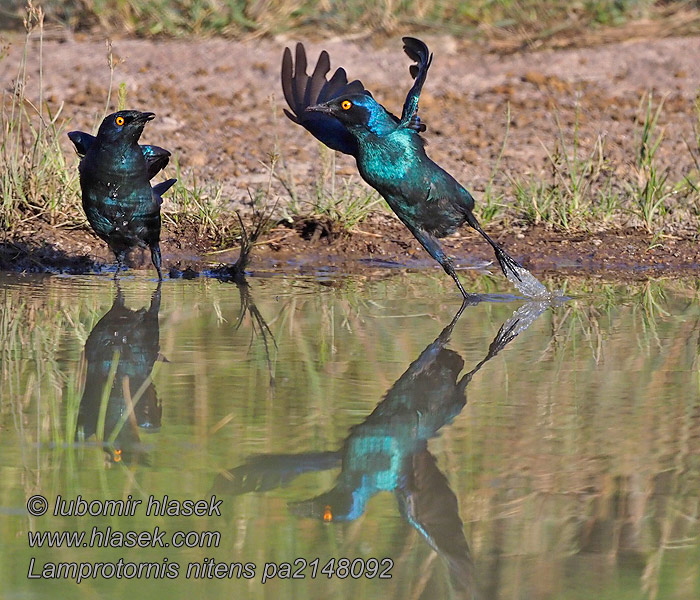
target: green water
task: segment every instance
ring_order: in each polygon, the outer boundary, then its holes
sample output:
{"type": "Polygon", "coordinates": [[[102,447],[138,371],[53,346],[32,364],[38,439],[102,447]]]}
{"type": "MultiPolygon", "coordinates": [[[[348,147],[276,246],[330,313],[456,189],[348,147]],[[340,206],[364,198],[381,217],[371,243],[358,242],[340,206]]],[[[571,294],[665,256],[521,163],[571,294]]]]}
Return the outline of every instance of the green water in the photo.
{"type": "Polygon", "coordinates": [[[248,290],[206,279],[157,283],[141,275],[123,278],[120,289],[108,277],[35,277],[0,274],[0,445],[0,598],[276,598],[693,599],[700,597],[700,294],[694,282],[617,285],[581,281],[566,288],[573,299],[556,307],[532,305],[504,293],[506,283],[484,277],[471,279],[468,288],[491,295],[453,320],[460,304],[451,283],[436,274],[397,274],[386,279],[273,277],[251,279],[248,290]],[[58,496],[67,501],[141,500],[130,515],[54,516],[58,496]],[[89,547],[92,530],[116,532],[152,532],[157,527],[168,547],[89,547]],[[207,516],[146,515],[148,499],[222,501],[207,516]],[[79,547],[37,547],[36,532],[87,532],[79,547]],[[45,516],[29,516],[26,501],[37,494],[49,501],[45,516]],[[175,547],[175,532],[183,532],[211,547],[175,547]],[[79,585],[71,568],[85,573],[79,585]]]}

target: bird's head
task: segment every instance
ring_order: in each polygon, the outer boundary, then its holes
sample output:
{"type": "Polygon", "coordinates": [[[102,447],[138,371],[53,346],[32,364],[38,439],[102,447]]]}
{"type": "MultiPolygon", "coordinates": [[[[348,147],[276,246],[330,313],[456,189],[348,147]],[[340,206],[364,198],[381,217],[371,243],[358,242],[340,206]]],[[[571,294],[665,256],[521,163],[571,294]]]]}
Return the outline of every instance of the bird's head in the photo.
{"type": "Polygon", "coordinates": [[[149,112],[143,112],[131,110],[124,110],[108,115],[101,124],[97,135],[98,139],[108,142],[115,142],[134,143],[138,140],[147,122],[154,118],[156,114],[149,112]]]}
{"type": "Polygon", "coordinates": [[[383,107],[367,93],[344,95],[321,104],[306,107],[306,112],[316,112],[330,115],[336,118],[349,129],[367,129],[380,135],[388,127],[395,127],[395,123],[383,107]]]}

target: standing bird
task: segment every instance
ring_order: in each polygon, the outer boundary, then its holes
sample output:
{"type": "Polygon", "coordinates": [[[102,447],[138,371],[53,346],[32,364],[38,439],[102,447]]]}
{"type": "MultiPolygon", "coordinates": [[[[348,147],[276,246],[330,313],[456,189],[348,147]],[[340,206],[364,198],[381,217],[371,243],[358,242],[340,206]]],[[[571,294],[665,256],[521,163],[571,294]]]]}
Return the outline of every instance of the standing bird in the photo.
{"type": "Polygon", "coordinates": [[[502,271],[522,292],[532,296],[546,294],[546,289],[483,231],[473,214],[474,200],[468,191],[449,174],[427,156],[420,133],[426,129],[417,114],[419,97],[433,57],[425,43],[415,38],[403,37],[404,51],[416,63],[409,68],[414,81],[405,101],[400,119],[379,104],[357,79],[349,83],[344,69],[339,67],[328,81],[325,77],[330,70],[329,54],[323,50],[311,76],[306,73],[307,62],[304,46],[297,43],[295,62],[288,47],[284,50],[282,64],[282,85],[285,98],[291,110],[284,112],[291,120],[305,128],[328,147],[353,156],[363,179],[381,194],[391,208],[426,250],[454,280],[463,296],[469,297],[458,278],[451,259],[444,252],[438,239],[452,233],[466,222],[480,233],[493,248],[502,271]]]}
{"type": "Polygon", "coordinates": [[[162,281],[161,258],[159,243],[161,225],[160,208],[163,195],[177,180],[169,179],[152,187],[149,180],[168,164],[170,152],[157,146],[139,145],[138,141],[146,123],[155,117],[154,113],[128,110],[114,113],[106,117],[101,124],[96,137],[81,131],[68,132],[69,136],[81,158],[79,167],[83,207],[89,222],[96,234],[106,242],[115,254],[117,262],[116,278],[120,272],[127,252],[134,247],[149,247],[153,263],[162,281]]]}

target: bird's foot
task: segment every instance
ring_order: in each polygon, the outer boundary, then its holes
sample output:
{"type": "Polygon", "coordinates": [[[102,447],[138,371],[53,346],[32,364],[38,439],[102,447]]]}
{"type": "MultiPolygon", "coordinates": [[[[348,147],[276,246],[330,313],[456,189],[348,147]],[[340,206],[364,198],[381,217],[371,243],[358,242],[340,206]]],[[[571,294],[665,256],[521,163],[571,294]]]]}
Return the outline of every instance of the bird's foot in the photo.
{"type": "Polygon", "coordinates": [[[516,260],[509,256],[506,252],[499,248],[496,251],[496,256],[500,266],[506,278],[511,279],[510,273],[518,282],[522,281],[521,274],[523,268],[516,260]]]}

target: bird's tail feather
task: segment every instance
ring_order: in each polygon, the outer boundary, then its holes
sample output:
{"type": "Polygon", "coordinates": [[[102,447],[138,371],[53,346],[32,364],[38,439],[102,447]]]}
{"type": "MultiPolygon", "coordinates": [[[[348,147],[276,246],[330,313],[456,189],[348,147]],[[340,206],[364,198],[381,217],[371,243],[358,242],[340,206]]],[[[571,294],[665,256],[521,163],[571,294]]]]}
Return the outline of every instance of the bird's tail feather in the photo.
{"type": "Polygon", "coordinates": [[[166,192],[176,183],[177,179],[173,178],[164,181],[157,184],[152,187],[153,192],[159,196],[162,196],[166,192]]]}

